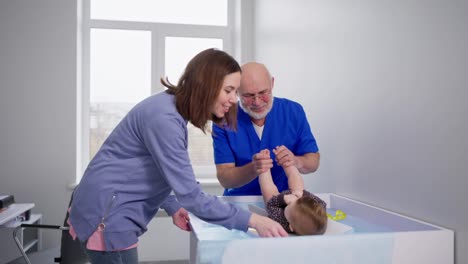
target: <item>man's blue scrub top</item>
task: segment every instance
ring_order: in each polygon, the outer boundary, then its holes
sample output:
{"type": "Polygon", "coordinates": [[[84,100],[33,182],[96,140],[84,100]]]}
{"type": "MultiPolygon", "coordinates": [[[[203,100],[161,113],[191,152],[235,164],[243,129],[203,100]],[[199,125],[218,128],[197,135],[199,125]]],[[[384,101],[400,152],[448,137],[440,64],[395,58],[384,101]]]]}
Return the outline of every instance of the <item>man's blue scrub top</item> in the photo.
{"type": "MultiPolygon", "coordinates": [[[[242,166],[252,161],[252,156],[264,149],[269,149],[274,162],[274,153],[272,151],[275,147],[284,145],[296,155],[303,155],[307,153],[314,153],[318,152],[318,147],[307,120],[306,115],[301,105],[293,101],[287,99],[274,97],[273,106],[269,114],[267,115],[261,141],[258,137],[248,114],[238,106],[238,128],[236,133],[228,128],[213,125],[213,135],[214,159],[216,164],[233,163],[237,166],[242,166]]],[[[258,181],[258,177],[249,183],[239,188],[235,188],[225,189],[224,196],[243,195],[262,195],[258,181]]],[[[274,181],[280,192],[288,189],[287,178],[283,169],[275,163],[271,170],[274,181]]]]}

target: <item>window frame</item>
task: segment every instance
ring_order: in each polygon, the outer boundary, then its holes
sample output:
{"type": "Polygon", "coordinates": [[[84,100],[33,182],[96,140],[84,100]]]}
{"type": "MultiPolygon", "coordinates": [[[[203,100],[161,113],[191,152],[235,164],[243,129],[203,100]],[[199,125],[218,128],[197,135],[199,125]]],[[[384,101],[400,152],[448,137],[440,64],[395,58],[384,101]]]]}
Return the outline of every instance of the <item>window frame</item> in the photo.
{"type": "MultiPolygon", "coordinates": [[[[91,19],[90,4],[90,0],[80,0],[78,6],[78,39],[77,43],[78,51],[77,58],[78,62],[77,117],[77,150],[76,183],[78,183],[89,163],[90,117],[90,35],[92,28],[103,29],[142,30],[151,32],[151,94],[157,93],[163,91],[163,87],[160,83],[160,78],[165,76],[165,37],[174,37],[216,38],[223,40],[223,50],[231,54],[239,61],[236,55],[240,55],[240,42],[235,40],[240,36],[238,23],[240,19],[240,0],[228,0],[227,26],[199,25],[194,25],[152,22],[119,21],[111,20],[91,19]]],[[[194,171],[197,179],[205,179],[209,182],[216,178],[216,173],[215,164],[212,166],[193,166],[194,171]]]]}

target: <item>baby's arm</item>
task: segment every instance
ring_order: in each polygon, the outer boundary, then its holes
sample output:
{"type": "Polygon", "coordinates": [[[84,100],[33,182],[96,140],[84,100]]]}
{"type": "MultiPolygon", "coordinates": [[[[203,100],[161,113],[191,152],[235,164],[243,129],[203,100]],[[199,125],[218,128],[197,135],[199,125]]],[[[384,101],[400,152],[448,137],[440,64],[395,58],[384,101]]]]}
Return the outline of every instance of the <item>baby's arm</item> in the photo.
{"type": "Polygon", "coordinates": [[[298,198],[302,197],[303,192],[304,188],[304,184],[302,176],[298,170],[295,166],[290,166],[286,168],[284,168],[286,174],[288,178],[288,183],[290,191],[291,189],[292,194],[298,197],[298,198]]]}
{"type": "Polygon", "coordinates": [[[287,194],[283,196],[284,202],[288,205],[292,203],[298,199],[298,197],[296,195],[292,194],[287,194]]]}
{"type": "MultiPolygon", "coordinates": [[[[304,188],[304,184],[302,176],[298,169],[294,166],[289,166],[287,167],[283,167],[285,173],[288,178],[288,183],[290,191],[291,189],[292,194],[299,198],[302,197],[304,188]]],[[[276,148],[274,151],[276,155],[276,148]]]]}
{"type": "MultiPolygon", "coordinates": [[[[277,188],[272,179],[271,172],[269,169],[265,172],[260,174],[259,177],[259,182],[262,194],[265,204],[274,196],[279,194],[278,188],[277,188]]],[[[260,152],[260,154],[269,156],[269,150],[265,149],[260,152]]]]}

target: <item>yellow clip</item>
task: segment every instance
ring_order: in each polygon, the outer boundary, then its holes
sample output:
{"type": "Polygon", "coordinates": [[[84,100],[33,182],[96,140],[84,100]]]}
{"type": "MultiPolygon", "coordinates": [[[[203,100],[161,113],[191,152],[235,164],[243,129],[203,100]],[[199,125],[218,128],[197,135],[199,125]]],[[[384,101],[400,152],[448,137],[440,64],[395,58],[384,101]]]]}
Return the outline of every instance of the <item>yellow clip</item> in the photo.
{"type": "Polygon", "coordinates": [[[340,210],[336,210],[335,214],[333,217],[331,214],[327,213],[327,217],[331,219],[336,221],[338,220],[342,220],[346,218],[346,214],[342,211],[340,210]]]}

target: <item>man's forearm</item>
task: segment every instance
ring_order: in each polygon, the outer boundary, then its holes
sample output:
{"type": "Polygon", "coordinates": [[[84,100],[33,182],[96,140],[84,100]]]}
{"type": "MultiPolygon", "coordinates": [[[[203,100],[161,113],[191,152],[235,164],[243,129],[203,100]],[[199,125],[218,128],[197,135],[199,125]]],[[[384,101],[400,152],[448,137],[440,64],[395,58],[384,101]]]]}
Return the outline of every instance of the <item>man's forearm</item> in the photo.
{"type": "Polygon", "coordinates": [[[318,169],[320,161],[320,153],[316,152],[318,153],[308,153],[302,156],[296,156],[297,160],[298,159],[297,163],[297,167],[299,171],[303,174],[311,173],[316,171],[318,169]]]}
{"type": "Polygon", "coordinates": [[[235,167],[234,165],[230,166],[226,166],[222,164],[217,166],[217,177],[221,185],[225,188],[237,188],[242,186],[248,183],[257,177],[254,167],[252,163],[249,163],[245,165],[240,167],[235,167]]]}

